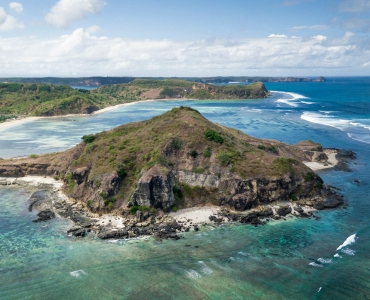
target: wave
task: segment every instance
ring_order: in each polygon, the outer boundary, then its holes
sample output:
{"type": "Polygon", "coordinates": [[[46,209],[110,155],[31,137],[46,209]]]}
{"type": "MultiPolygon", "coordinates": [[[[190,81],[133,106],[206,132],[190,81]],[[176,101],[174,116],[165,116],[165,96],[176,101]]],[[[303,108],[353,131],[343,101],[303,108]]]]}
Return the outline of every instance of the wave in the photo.
{"type": "Polygon", "coordinates": [[[353,250],[348,248],[343,248],[345,249],[341,249],[341,253],[342,252],[348,255],[353,256],[354,256],[356,251],[353,250]]]}
{"type": "Polygon", "coordinates": [[[81,270],[78,270],[70,272],[70,275],[74,277],[78,278],[82,275],[86,275],[86,272],[84,270],[80,269],[81,270]]]}
{"type": "Polygon", "coordinates": [[[319,267],[323,267],[323,265],[319,263],[313,262],[309,263],[310,266],[319,267]]]}
{"type": "Polygon", "coordinates": [[[213,270],[206,265],[203,261],[201,261],[197,262],[201,265],[202,269],[202,273],[206,274],[207,275],[211,274],[212,272],[213,274],[213,270]]]}
{"type": "Polygon", "coordinates": [[[336,251],[338,251],[345,247],[354,243],[355,243],[356,235],[357,234],[354,234],[350,236],[344,241],[344,243],[337,248],[336,251]]]}
{"type": "Polygon", "coordinates": [[[195,279],[199,279],[203,277],[200,274],[194,270],[190,269],[191,270],[185,270],[185,271],[190,278],[195,279]]]}
{"type": "Polygon", "coordinates": [[[342,256],[341,256],[337,253],[333,256],[337,258],[342,258],[342,256]]]}
{"type": "Polygon", "coordinates": [[[296,102],[295,101],[299,99],[307,99],[309,98],[305,96],[297,93],[290,92],[272,91],[270,92],[281,94],[286,97],[274,101],[276,102],[283,103],[289,105],[289,106],[298,107],[299,104],[296,102]],[[285,96],[289,96],[287,97],[285,96]]]}
{"type": "Polygon", "coordinates": [[[313,104],[314,104],[314,102],[300,101],[301,103],[310,105],[313,104]]]}
{"type": "Polygon", "coordinates": [[[246,107],[242,107],[241,109],[242,111],[251,112],[261,113],[262,111],[262,109],[258,109],[246,107]]]}
{"type": "Polygon", "coordinates": [[[318,258],[320,259],[316,260],[322,264],[328,264],[332,263],[332,259],[330,259],[318,258]]]}
{"type": "Polygon", "coordinates": [[[370,125],[353,121],[355,120],[339,119],[338,117],[331,115],[327,115],[332,112],[326,111],[321,111],[319,112],[304,112],[300,118],[309,122],[329,126],[335,128],[347,133],[347,134],[351,139],[359,141],[365,143],[370,143],[370,125]]]}

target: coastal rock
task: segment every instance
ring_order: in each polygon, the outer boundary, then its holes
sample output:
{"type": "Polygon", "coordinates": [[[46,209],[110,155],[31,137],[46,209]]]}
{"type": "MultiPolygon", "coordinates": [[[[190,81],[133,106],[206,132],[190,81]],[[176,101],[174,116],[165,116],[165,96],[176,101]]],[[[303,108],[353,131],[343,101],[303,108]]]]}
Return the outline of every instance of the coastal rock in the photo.
{"type": "Polygon", "coordinates": [[[38,218],[38,219],[31,221],[34,222],[38,222],[47,221],[51,219],[55,218],[55,213],[50,210],[51,209],[47,209],[43,211],[42,211],[37,214],[38,218]]]}
{"type": "Polygon", "coordinates": [[[165,168],[158,165],[154,165],[151,169],[144,173],[138,182],[138,186],[133,195],[131,201],[134,205],[143,206],[151,206],[157,208],[165,209],[169,209],[173,205],[175,200],[174,198],[173,189],[175,182],[172,172],[168,172],[165,168]]]}

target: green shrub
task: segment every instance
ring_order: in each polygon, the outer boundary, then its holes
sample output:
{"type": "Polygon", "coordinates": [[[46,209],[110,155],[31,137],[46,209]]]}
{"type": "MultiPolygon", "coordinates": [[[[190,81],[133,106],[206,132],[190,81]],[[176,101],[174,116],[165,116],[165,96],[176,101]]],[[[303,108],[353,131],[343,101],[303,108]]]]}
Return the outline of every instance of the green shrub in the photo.
{"type": "Polygon", "coordinates": [[[123,165],[119,165],[117,171],[118,174],[120,178],[124,178],[127,174],[127,172],[124,168],[123,165]]]}
{"type": "Polygon", "coordinates": [[[276,154],[278,153],[278,152],[275,146],[271,146],[267,149],[270,151],[276,154]]]}
{"type": "Polygon", "coordinates": [[[226,166],[230,164],[232,160],[232,156],[229,153],[225,152],[220,152],[217,156],[218,159],[220,160],[222,165],[226,166]]]}
{"type": "Polygon", "coordinates": [[[171,208],[173,212],[175,212],[179,209],[175,206],[171,206],[173,207],[171,208]]]}
{"type": "Polygon", "coordinates": [[[183,198],[183,194],[181,188],[177,185],[176,185],[173,187],[173,191],[175,199],[177,199],[175,198],[181,199],[183,198]]]}
{"type": "Polygon", "coordinates": [[[175,150],[177,151],[182,149],[183,141],[182,143],[181,139],[177,138],[174,138],[171,143],[171,147],[175,150]]]}
{"type": "Polygon", "coordinates": [[[264,150],[267,148],[263,145],[258,145],[258,149],[264,150]]]}
{"type": "Polygon", "coordinates": [[[36,158],[40,157],[36,154],[33,154],[29,155],[29,158],[36,158]]]}
{"type": "Polygon", "coordinates": [[[113,207],[113,203],[111,202],[109,202],[107,206],[107,207],[110,211],[113,207]]]}
{"type": "Polygon", "coordinates": [[[139,209],[139,207],[137,206],[132,206],[133,207],[130,207],[129,211],[131,215],[132,213],[132,215],[136,214],[136,213],[139,209]]]}
{"type": "Polygon", "coordinates": [[[220,143],[221,145],[224,141],[224,138],[218,133],[215,130],[207,129],[204,134],[205,134],[206,139],[210,141],[214,141],[220,143]]]}
{"type": "Polygon", "coordinates": [[[314,180],[315,176],[313,172],[307,172],[304,176],[304,181],[309,182],[314,180]]]}
{"type": "Polygon", "coordinates": [[[95,136],[91,134],[89,135],[84,135],[81,139],[86,143],[91,143],[95,140],[95,136]]]}
{"type": "Polygon", "coordinates": [[[203,174],[205,171],[205,169],[203,168],[194,168],[192,171],[195,173],[199,174],[203,174]]]}
{"type": "Polygon", "coordinates": [[[89,209],[92,205],[92,200],[88,200],[87,203],[87,207],[89,207],[89,209]]]}
{"type": "Polygon", "coordinates": [[[198,156],[198,152],[196,150],[192,150],[190,153],[190,155],[192,158],[196,158],[198,156]]]}
{"type": "Polygon", "coordinates": [[[288,197],[293,201],[297,201],[298,199],[296,195],[294,194],[292,194],[288,197]]]}
{"type": "Polygon", "coordinates": [[[203,157],[208,158],[210,158],[212,154],[211,149],[210,148],[206,148],[203,153],[203,157]]]}

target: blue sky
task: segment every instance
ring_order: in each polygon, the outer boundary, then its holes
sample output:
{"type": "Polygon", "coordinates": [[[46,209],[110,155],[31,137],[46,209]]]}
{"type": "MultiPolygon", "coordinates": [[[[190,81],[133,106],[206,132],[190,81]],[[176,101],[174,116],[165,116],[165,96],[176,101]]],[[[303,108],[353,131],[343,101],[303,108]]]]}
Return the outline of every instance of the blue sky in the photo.
{"type": "Polygon", "coordinates": [[[47,0],[39,1],[31,0],[15,2],[0,0],[0,76],[122,76],[194,76],[261,75],[265,76],[370,75],[370,0],[261,0],[257,1],[237,0],[226,1],[212,0],[195,1],[165,0],[47,0]]]}

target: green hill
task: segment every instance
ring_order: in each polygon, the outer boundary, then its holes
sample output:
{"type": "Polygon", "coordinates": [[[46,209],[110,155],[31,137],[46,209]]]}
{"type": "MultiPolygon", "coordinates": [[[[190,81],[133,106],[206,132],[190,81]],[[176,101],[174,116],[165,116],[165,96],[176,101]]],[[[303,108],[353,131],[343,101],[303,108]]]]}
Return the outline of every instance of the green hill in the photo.
{"type": "Polygon", "coordinates": [[[221,126],[206,119],[197,111],[187,107],[180,107],[171,110],[150,120],[123,125],[108,131],[83,137],[83,142],[71,149],[62,153],[12,161],[1,161],[0,168],[0,176],[23,176],[27,174],[52,175],[64,180],[64,190],[67,195],[80,201],[95,212],[108,212],[112,210],[126,211],[130,206],[152,207],[168,210],[174,207],[189,207],[210,203],[216,205],[226,205],[238,210],[243,210],[277,201],[293,199],[312,199],[321,194],[322,180],[301,162],[304,156],[303,151],[298,148],[275,141],[258,139],[247,135],[237,130],[221,126]]]}

